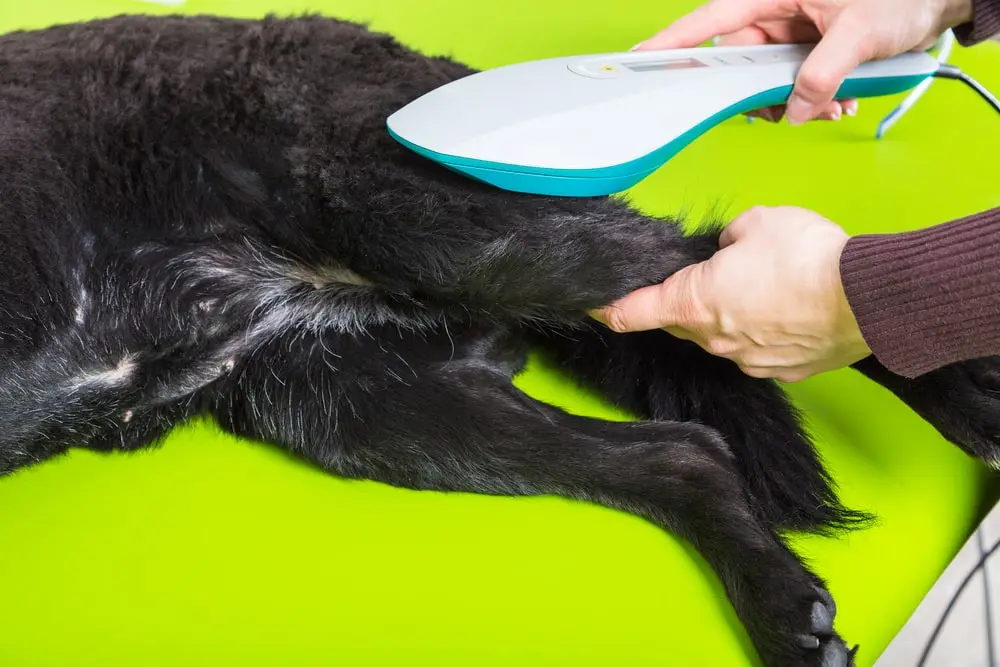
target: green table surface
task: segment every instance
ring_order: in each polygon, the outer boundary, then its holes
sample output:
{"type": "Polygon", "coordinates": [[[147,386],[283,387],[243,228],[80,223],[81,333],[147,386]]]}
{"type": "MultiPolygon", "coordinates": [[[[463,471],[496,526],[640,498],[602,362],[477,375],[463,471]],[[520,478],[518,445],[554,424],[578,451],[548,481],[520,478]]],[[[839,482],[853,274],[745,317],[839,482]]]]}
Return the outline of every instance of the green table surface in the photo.
{"type": "MultiPolygon", "coordinates": [[[[756,660],[715,576],[687,544],[634,517],[592,505],[550,497],[521,499],[411,491],[331,477],[266,446],[225,436],[208,423],[181,426],[160,449],[133,455],[100,455],[82,450],[0,481],[0,664],[6,667],[340,665],[528,666],[754,665],[756,660]]],[[[960,84],[940,81],[881,142],[874,139],[876,123],[900,98],[863,100],[859,117],[796,128],[730,120],[713,129],[629,193],[636,205],[653,213],[688,213],[694,220],[714,209],[734,214],[754,204],[792,204],[814,208],[854,232],[895,231],[921,227],[999,205],[1000,126],[994,112],[960,84]]],[[[988,475],[889,394],[851,371],[823,375],[788,388],[805,414],[848,504],[877,512],[879,526],[843,539],[800,538],[794,544],[828,580],[839,604],[838,628],[850,641],[860,643],[859,666],[872,664],[967,537],[988,498],[988,475]]],[[[691,7],[695,2],[560,0],[194,0],[175,8],[125,0],[52,0],[48,2],[4,2],[0,8],[0,32],[128,12],[202,12],[239,16],[312,11],[364,21],[427,53],[447,54],[479,68],[558,55],[627,49],[691,7]]],[[[627,418],[537,361],[517,380],[526,392],[575,412],[614,419],[627,418]]],[[[994,90],[1000,92],[1000,45],[957,50],[952,59],[994,90]]]]}

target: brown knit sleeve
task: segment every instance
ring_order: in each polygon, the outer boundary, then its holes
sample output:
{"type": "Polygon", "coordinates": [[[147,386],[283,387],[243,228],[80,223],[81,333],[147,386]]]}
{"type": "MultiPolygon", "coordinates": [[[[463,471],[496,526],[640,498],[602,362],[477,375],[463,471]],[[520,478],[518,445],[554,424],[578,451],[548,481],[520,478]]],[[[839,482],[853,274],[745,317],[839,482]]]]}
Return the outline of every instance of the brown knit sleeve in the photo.
{"type": "Polygon", "coordinates": [[[964,46],[972,46],[1000,33],[1000,0],[973,0],[973,11],[972,20],[953,29],[957,41],[964,46]]]}
{"type": "Polygon", "coordinates": [[[980,214],[925,229],[897,234],[856,236],[849,240],[841,256],[841,278],[847,298],[865,339],[877,359],[891,371],[911,378],[952,362],[1000,353],[1000,207],[980,214]]]}

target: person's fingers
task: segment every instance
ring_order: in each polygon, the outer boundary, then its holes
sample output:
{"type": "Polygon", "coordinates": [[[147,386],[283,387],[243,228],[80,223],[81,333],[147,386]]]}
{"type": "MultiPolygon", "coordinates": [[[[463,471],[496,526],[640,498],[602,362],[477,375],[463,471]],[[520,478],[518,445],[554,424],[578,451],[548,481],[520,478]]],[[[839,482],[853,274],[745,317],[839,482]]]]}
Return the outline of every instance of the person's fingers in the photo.
{"type": "Polygon", "coordinates": [[[759,27],[754,25],[752,25],[729,34],[720,36],[717,46],[749,46],[762,45],[770,43],[769,35],[759,27]]]}
{"type": "Polygon", "coordinates": [[[787,384],[796,383],[803,381],[822,371],[815,369],[808,366],[804,366],[791,369],[787,369],[774,375],[774,379],[787,384]]]}
{"type": "Polygon", "coordinates": [[[720,251],[732,246],[744,234],[745,224],[743,221],[746,214],[746,212],[733,219],[721,232],[719,238],[719,245],[720,251]]]}
{"type": "Polygon", "coordinates": [[[729,223],[725,227],[720,234],[719,243],[720,250],[724,249],[732,245],[749,234],[752,229],[760,220],[765,207],[759,206],[755,206],[739,214],[729,223]]]}
{"type": "Polygon", "coordinates": [[[838,102],[834,101],[829,104],[826,109],[816,116],[816,120],[820,120],[835,121],[840,120],[843,114],[842,106],[838,102]]]}
{"type": "Polygon", "coordinates": [[[670,25],[635,47],[634,50],[655,50],[694,47],[718,35],[727,35],[745,28],[756,21],[773,15],[778,10],[774,0],[711,0],[677,20],[670,25]]]}
{"type": "Polygon", "coordinates": [[[751,117],[759,118],[766,121],[774,123],[780,122],[784,114],[784,105],[776,105],[774,106],[766,107],[748,112],[744,115],[751,117]]]}
{"type": "Polygon", "coordinates": [[[830,26],[828,31],[804,61],[797,74],[793,90],[786,104],[786,116],[790,124],[798,125],[814,118],[823,112],[830,105],[843,81],[857,66],[870,58],[874,51],[871,45],[870,32],[857,25],[857,21],[843,15],[830,26]]]}
{"type": "Polygon", "coordinates": [[[697,341],[695,334],[687,329],[679,326],[664,326],[663,330],[675,337],[684,340],[695,342],[697,341]]]}
{"type": "Polygon", "coordinates": [[[755,23],[753,27],[765,34],[765,43],[772,44],[801,44],[818,42],[822,35],[812,20],[806,17],[797,16],[794,12],[782,15],[772,20],[762,20],[755,23]]]}
{"type": "Polygon", "coordinates": [[[747,376],[760,379],[771,379],[775,378],[777,374],[786,369],[780,369],[765,367],[751,366],[738,363],[740,370],[747,376]]]}
{"type": "MultiPolygon", "coordinates": [[[[843,115],[852,116],[856,115],[858,107],[857,100],[853,100],[835,101],[831,102],[826,109],[817,116],[815,120],[825,120],[832,121],[839,120],[843,115]]],[[[768,122],[777,123],[783,119],[786,109],[784,105],[775,105],[748,112],[744,115],[752,117],[759,118],[768,122]]]]}
{"type": "Polygon", "coordinates": [[[811,377],[819,372],[808,367],[783,368],[779,367],[758,366],[738,363],[739,368],[744,374],[757,379],[770,379],[777,380],[784,383],[796,383],[802,381],[811,377]]]}
{"type": "Polygon", "coordinates": [[[793,371],[801,367],[803,363],[808,363],[808,359],[814,356],[814,351],[807,349],[793,340],[789,340],[785,342],[775,342],[762,345],[752,344],[743,347],[737,360],[742,365],[749,367],[766,368],[776,371],[793,371]]]}
{"type": "MultiPolygon", "coordinates": [[[[745,113],[745,115],[762,119],[769,122],[776,123],[780,122],[784,116],[785,112],[785,106],[772,106],[745,113]]],[[[838,102],[834,101],[823,111],[812,120],[839,121],[845,113],[843,106],[838,102]]]]}

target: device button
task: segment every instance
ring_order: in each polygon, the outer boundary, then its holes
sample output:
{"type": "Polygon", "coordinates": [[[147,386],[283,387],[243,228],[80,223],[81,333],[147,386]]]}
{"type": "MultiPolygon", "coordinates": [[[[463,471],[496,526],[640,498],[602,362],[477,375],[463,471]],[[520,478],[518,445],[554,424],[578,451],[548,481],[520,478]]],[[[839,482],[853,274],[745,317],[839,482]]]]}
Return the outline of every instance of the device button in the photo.
{"type": "Polygon", "coordinates": [[[567,66],[569,70],[579,75],[590,78],[603,79],[618,78],[621,74],[621,66],[616,64],[604,62],[592,62],[571,63],[567,66]]]}

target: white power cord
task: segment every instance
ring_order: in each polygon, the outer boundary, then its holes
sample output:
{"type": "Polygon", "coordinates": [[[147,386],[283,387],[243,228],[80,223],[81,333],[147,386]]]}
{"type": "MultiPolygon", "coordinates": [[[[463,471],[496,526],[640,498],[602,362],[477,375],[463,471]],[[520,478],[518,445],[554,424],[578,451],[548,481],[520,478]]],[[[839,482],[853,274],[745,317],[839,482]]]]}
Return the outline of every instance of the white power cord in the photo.
{"type": "MultiPolygon", "coordinates": [[[[881,139],[889,129],[898,122],[907,111],[912,108],[933,82],[933,78],[927,78],[911,91],[903,101],[880,122],[876,131],[876,138],[881,139]]],[[[939,39],[936,44],[938,51],[936,58],[940,64],[945,64],[951,53],[955,40],[953,32],[949,28],[939,39]]]]}

